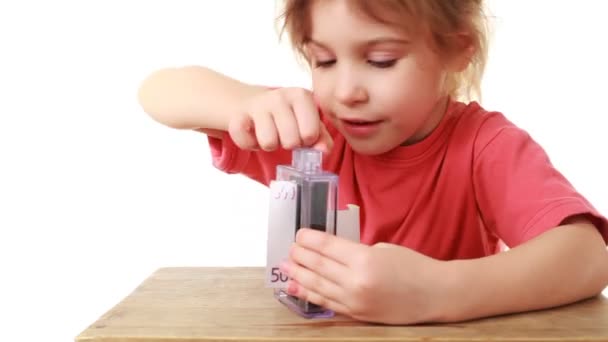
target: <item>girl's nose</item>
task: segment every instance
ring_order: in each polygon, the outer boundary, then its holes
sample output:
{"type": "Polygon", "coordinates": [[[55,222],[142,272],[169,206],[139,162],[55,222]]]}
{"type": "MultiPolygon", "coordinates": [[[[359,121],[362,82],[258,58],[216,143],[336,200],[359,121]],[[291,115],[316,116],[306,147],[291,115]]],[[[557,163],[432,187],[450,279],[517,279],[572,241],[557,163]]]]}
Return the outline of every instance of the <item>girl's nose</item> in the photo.
{"type": "Polygon", "coordinates": [[[355,74],[351,71],[345,71],[337,74],[338,78],[335,84],[335,96],[336,100],[346,106],[353,106],[368,101],[368,94],[365,88],[357,78],[355,74]]]}

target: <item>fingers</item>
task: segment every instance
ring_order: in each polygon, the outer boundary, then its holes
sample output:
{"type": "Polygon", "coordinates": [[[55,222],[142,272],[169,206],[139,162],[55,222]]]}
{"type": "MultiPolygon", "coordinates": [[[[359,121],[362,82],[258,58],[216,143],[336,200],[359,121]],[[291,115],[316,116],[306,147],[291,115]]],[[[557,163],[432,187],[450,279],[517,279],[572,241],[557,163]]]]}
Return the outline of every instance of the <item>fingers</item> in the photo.
{"type": "Polygon", "coordinates": [[[347,314],[349,310],[343,303],[346,298],[343,298],[346,293],[343,287],[304,267],[302,267],[292,262],[286,262],[281,265],[281,271],[290,277],[287,288],[287,293],[294,296],[321,306],[336,312],[347,314]]]}
{"type": "Polygon", "coordinates": [[[304,285],[292,280],[288,284],[287,293],[309,302],[316,304],[326,309],[332,310],[337,313],[348,315],[350,314],[349,308],[340,301],[332,299],[323,295],[319,292],[306,288],[304,285]]]}
{"type": "Polygon", "coordinates": [[[319,150],[323,151],[325,153],[329,153],[333,147],[333,139],[327,130],[327,129],[323,123],[319,121],[320,130],[320,134],[319,138],[314,144],[312,147],[319,150]]]}
{"type": "MultiPolygon", "coordinates": [[[[325,279],[334,283],[340,286],[345,286],[351,279],[348,267],[343,264],[339,263],[332,259],[325,257],[319,253],[303,247],[295,243],[290,250],[290,259],[294,264],[290,269],[294,269],[297,271],[301,268],[311,271],[325,279]]],[[[294,278],[302,283],[307,283],[307,285],[312,286],[312,284],[308,284],[305,280],[299,278],[299,274],[294,278]]],[[[310,273],[304,273],[303,276],[310,276],[310,273]]]]}
{"type": "Polygon", "coordinates": [[[314,144],[319,140],[320,134],[320,118],[311,93],[302,89],[301,91],[294,91],[290,96],[292,109],[298,125],[300,137],[304,146],[310,146],[314,144]]]}
{"type": "Polygon", "coordinates": [[[263,151],[272,151],[277,149],[279,136],[275,123],[274,118],[272,114],[268,112],[262,112],[254,117],[255,135],[257,139],[257,143],[263,151]]]}
{"type": "Polygon", "coordinates": [[[302,228],[297,231],[296,238],[296,243],[302,247],[320,254],[340,264],[347,266],[353,263],[353,257],[365,253],[368,247],[340,237],[323,232],[311,229],[302,228]]]}
{"type": "Polygon", "coordinates": [[[316,273],[315,271],[302,266],[296,263],[290,261],[282,264],[281,267],[281,271],[285,273],[288,277],[307,289],[312,290],[318,293],[322,293],[326,298],[334,300],[339,300],[343,291],[341,286],[316,273]]]}
{"type": "Polygon", "coordinates": [[[239,115],[234,118],[229,124],[228,131],[232,139],[237,146],[242,149],[251,150],[259,148],[258,142],[256,136],[253,121],[250,116],[244,115],[239,115]]]}
{"type": "Polygon", "coordinates": [[[302,145],[302,141],[297,119],[292,110],[292,107],[286,102],[278,106],[274,112],[273,117],[280,141],[280,145],[285,149],[292,149],[302,145]]]}
{"type": "Polygon", "coordinates": [[[333,147],[333,140],[321,121],[311,93],[305,89],[295,88],[286,88],[267,92],[253,100],[244,110],[244,114],[236,115],[229,124],[229,132],[236,145],[244,149],[253,149],[260,148],[266,151],[272,151],[281,147],[288,150],[303,146],[315,148],[327,153],[333,147]]]}
{"type": "Polygon", "coordinates": [[[324,152],[327,153],[333,148],[333,139],[320,119],[319,113],[314,101],[312,94],[309,92],[303,92],[294,98],[292,105],[298,124],[301,139],[304,146],[311,146],[324,152]]]}

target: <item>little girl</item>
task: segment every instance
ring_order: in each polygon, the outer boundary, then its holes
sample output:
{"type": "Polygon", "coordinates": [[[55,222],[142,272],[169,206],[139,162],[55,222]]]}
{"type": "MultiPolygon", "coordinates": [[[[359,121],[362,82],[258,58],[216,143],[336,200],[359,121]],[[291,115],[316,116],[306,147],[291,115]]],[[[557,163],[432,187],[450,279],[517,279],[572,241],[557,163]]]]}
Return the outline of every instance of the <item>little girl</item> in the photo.
{"type": "Polygon", "coordinates": [[[282,20],[296,51],[311,65],[312,89],[270,88],[246,84],[202,67],[167,68],[153,73],[142,84],[138,96],[143,109],[159,122],[174,128],[197,130],[207,134],[215,167],[228,173],[240,173],[267,185],[274,179],[277,164],[290,164],[291,150],[304,145],[324,150],[324,168],[339,175],[339,205],[358,204],[361,215],[361,244],[309,229],[300,229],[282,270],[291,277],[287,293],[359,320],[391,324],[409,324],[425,322],[451,322],[557,306],[599,294],[608,283],[608,221],[554,168],[543,149],[530,136],[498,112],[487,111],[469,98],[478,92],[486,56],[486,40],[482,0],[286,0],[282,20]]]}

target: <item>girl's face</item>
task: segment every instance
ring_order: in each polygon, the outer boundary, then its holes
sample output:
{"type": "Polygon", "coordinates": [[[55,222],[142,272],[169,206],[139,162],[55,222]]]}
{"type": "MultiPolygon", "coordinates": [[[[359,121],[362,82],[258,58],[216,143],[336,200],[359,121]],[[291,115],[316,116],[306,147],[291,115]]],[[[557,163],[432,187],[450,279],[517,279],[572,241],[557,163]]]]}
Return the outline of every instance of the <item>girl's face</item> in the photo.
{"type": "Polygon", "coordinates": [[[404,30],[372,19],[352,8],[348,0],[324,0],[313,2],[311,9],[311,40],[306,46],[306,51],[312,66],[313,92],[323,112],[344,136],[355,151],[364,154],[381,154],[401,145],[414,143],[421,140],[435,128],[443,116],[447,103],[447,95],[443,88],[446,70],[440,58],[427,43],[428,39],[408,35],[404,30]]]}

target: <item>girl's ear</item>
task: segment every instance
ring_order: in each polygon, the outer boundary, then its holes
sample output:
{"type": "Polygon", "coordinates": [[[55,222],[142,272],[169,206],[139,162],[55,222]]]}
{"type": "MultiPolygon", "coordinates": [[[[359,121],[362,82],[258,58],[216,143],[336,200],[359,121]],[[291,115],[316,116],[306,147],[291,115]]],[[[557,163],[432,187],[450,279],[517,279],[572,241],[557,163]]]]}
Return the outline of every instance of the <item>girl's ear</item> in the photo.
{"type": "Polygon", "coordinates": [[[468,67],[475,52],[476,48],[473,43],[473,39],[469,33],[458,33],[453,35],[449,38],[451,41],[450,45],[451,49],[451,54],[449,55],[448,68],[451,72],[462,72],[468,67]]]}

